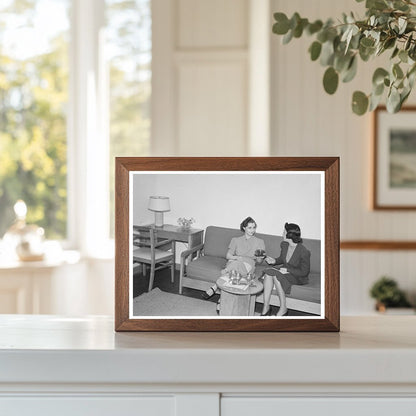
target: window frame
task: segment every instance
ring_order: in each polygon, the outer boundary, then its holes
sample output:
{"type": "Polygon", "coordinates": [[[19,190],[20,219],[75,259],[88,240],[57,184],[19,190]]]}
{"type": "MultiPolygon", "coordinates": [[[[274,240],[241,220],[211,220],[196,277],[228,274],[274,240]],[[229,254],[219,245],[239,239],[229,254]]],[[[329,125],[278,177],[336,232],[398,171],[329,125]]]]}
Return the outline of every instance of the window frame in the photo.
{"type": "Polygon", "coordinates": [[[70,56],[69,107],[67,130],[68,162],[68,219],[67,228],[68,236],[67,247],[78,249],[83,256],[103,258],[113,257],[114,244],[109,235],[109,227],[102,226],[109,223],[109,205],[108,200],[109,178],[108,89],[108,74],[104,51],[105,41],[105,0],[72,0],[70,56]]]}

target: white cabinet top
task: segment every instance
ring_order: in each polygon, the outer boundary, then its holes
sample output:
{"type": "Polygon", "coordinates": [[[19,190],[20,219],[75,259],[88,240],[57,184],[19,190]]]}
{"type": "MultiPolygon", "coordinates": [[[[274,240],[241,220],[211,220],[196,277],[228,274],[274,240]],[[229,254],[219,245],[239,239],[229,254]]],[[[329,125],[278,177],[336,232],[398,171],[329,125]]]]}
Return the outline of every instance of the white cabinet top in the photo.
{"type": "Polygon", "coordinates": [[[387,316],[345,317],[341,319],[341,333],[115,333],[113,319],[105,317],[82,317],[76,318],[39,315],[2,315],[0,319],[0,382],[83,383],[137,383],[173,385],[179,383],[192,384],[285,383],[405,383],[416,384],[416,316],[387,316]]]}

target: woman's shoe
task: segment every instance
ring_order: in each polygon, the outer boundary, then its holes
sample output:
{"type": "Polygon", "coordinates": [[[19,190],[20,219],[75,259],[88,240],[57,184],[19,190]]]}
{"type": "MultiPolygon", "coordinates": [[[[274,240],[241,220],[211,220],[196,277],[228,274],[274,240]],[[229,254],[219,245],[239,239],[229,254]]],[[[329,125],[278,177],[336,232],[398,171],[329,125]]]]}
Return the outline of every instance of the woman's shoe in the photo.
{"type": "Polygon", "coordinates": [[[211,287],[207,290],[209,291],[203,292],[202,297],[203,299],[208,300],[213,297],[215,293],[215,289],[214,287],[211,287]]]}
{"type": "Polygon", "coordinates": [[[263,313],[259,316],[271,316],[272,314],[272,309],[270,306],[268,310],[266,313],[263,314],[263,313]]]}

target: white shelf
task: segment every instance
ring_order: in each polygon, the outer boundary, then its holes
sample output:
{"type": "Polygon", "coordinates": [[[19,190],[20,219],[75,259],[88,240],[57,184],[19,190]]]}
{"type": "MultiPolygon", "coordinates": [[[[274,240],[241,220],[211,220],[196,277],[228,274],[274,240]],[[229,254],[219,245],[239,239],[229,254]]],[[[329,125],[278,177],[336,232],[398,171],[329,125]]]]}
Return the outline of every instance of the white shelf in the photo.
{"type": "Polygon", "coordinates": [[[45,383],[64,382],[110,383],[169,384],[223,384],[236,385],[244,382],[253,385],[291,383],[303,384],[382,383],[416,383],[416,317],[390,316],[346,317],[341,320],[343,330],[339,333],[114,333],[112,319],[104,317],[67,318],[54,316],[22,316],[2,315],[0,319],[0,383],[11,382],[22,383],[33,381],[45,383]]]}
{"type": "Polygon", "coordinates": [[[116,416],[121,411],[134,414],[194,416],[196,408],[200,416],[244,416],[259,412],[266,416],[281,412],[301,416],[307,411],[312,416],[346,415],[362,411],[380,416],[389,416],[394,408],[403,416],[414,416],[416,406],[416,316],[388,316],[344,317],[341,321],[341,333],[115,333],[113,319],[98,316],[73,318],[39,315],[1,315],[0,323],[0,408],[11,416],[18,416],[29,411],[34,415],[74,414],[74,408],[80,416],[116,416]]]}

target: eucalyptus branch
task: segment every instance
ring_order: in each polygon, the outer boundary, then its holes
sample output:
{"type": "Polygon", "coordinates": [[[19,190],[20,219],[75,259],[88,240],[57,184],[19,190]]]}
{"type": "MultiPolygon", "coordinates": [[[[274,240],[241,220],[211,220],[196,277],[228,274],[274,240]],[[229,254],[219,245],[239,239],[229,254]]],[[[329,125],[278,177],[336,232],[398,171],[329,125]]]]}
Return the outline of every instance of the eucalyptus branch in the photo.
{"type": "Polygon", "coordinates": [[[357,60],[367,61],[392,50],[390,59],[393,64],[387,68],[377,68],[373,74],[372,85],[372,91],[369,95],[357,90],[353,93],[352,108],[355,113],[361,115],[376,108],[383,96],[387,92],[386,101],[387,109],[391,112],[398,112],[414,87],[416,75],[416,22],[416,3],[410,0],[366,0],[366,19],[356,19],[353,14],[347,15],[334,26],[333,19],[328,19],[325,23],[320,20],[312,22],[296,13],[290,19],[283,13],[274,13],[276,22],[273,26],[273,32],[278,35],[283,35],[283,43],[288,43],[294,38],[298,38],[307,33],[315,38],[309,49],[310,56],[313,61],[319,60],[320,64],[326,68],[323,79],[324,90],[329,94],[334,94],[338,87],[339,81],[350,82],[357,74],[357,60]]]}

